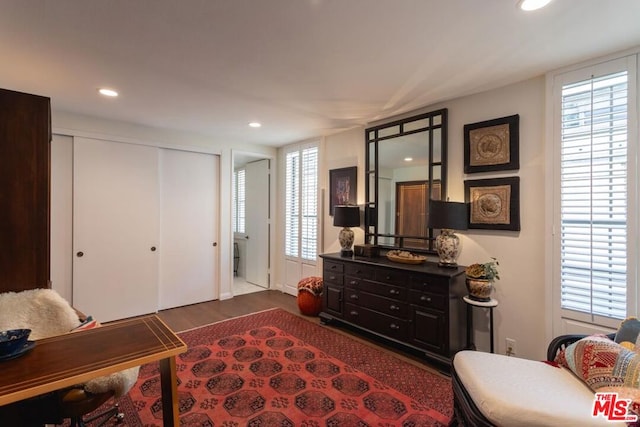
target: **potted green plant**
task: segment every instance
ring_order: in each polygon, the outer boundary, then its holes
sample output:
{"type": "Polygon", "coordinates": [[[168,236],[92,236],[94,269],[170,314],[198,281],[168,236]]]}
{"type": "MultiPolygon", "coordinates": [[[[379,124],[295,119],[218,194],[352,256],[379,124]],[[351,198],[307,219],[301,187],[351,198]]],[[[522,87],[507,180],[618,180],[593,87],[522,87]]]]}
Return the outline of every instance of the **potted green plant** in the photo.
{"type": "Polygon", "coordinates": [[[470,298],[477,301],[481,301],[485,302],[490,301],[490,297],[493,287],[493,282],[500,279],[498,269],[499,263],[496,258],[491,257],[491,261],[483,263],[474,263],[465,268],[466,279],[466,283],[470,298]]]}

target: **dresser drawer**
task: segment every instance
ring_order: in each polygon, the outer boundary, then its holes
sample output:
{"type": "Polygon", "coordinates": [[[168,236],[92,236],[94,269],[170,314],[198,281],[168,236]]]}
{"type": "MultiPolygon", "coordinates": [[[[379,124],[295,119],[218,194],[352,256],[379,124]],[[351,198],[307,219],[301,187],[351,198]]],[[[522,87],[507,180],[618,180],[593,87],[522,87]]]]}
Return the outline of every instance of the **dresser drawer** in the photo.
{"type": "Polygon", "coordinates": [[[362,265],[348,263],[345,266],[345,274],[361,278],[362,279],[373,279],[375,269],[371,267],[362,265]]]}
{"type": "Polygon", "coordinates": [[[360,288],[362,283],[363,281],[364,283],[364,279],[354,276],[345,276],[344,279],[344,285],[351,288],[360,288]]]}
{"type": "Polygon", "coordinates": [[[331,271],[324,270],[323,274],[323,278],[324,282],[338,285],[343,286],[343,281],[344,277],[342,273],[338,273],[331,271]]]}
{"type": "Polygon", "coordinates": [[[380,282],[397,285],[406,286],[408,281],[408,273],[400,270],[388,269],[376,269],[374,273],[374,280],[380,282]]]}
{"type": "Polygon", "coordinates": [[[368,293],[369,292],[359,292],[358,297],[358,304],[362,307],[374,310],[393,316],[398,316],[406,318],[409,313],[408,308],[408,303],[400,302],[396,300],[368,293]]]}
{"type": "Polygon", "coordinates": [[[413,304],[419,305],[423,307],[429,308],[443,312],[446,311],[448,299],[446,295],[427,293],[429,292],[421,292],[414,290],[410,290],[409,297],[409,301],[413,304]]]}
{"type": "Polygon", "coordinates": [[[361,310],[359,306],[347,303],[346,302],[344,313],[344,320],[348,321],[354,324],[361,325],[360,318],[360,314],[361,310]]]}
{"type": "Polygon", "coordinates": [[[360,294],[358,290],[353,289],[349,288],[345,288],[345,298],[346,302],[354,304],[359,304],[360,297],[359,293],[360,294]]]}
{"type": "Polygon", "coordinates": [[[343,273],[344,271],[344,263],[335,262],[324,260],[323,265],[323,269],[326,273],[328,271],[338,273],[343,273]]]}
{"type": "Polygon", "coordinates": [[[447,295],[449,291],[449,284],[448,279],[444,277],[440,277],[429,275],[411,275],[409,278],[409,283],[411,288],[419,291],[423,291],[431,293],[436,293],[440,294],[447,295]]]}
{"type": "Polygon", "coordinates": [[[406,301],[408,294],[408,289],[403,287],[388,285],[383,283],[365,280],[362,283],[359,289],[364,291],[378,295],[395,299],[401,301],[406,301]]]}
{"type": "Polygon", "coordinates": [[[350,318],[350,321],[372,331],[400,341],[407,341],[409,334],[409,324],[407,320],[401,319],[364,308],[347,304],[346,314],[345,319],[350,318]]]}

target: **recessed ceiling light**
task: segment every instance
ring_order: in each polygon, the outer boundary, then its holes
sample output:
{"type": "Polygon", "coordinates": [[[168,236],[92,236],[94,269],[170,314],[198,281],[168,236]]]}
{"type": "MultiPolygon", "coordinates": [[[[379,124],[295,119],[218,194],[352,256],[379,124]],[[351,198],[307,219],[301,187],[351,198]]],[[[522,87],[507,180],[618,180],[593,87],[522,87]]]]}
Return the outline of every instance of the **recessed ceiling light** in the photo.
{"type": "Polygon", "coordinates": [[[519,0],[517,5],[521,10],[526,11],[531,11],[536,10],[542,8],[548,4],[552,0],[519,0]]]}
{"type": "Polygon", "coordinates": [[[118,96],[118,92],[114,90],[106,88],[101,88],[98,90],[100,94],[101,94],[108,97],[116,97],[118,96]]]}
{"type": "Polygon", "coordinates": [[[404,160],[405,162],[409,162],[413,161],[413,158],[411,157],[408,157],[404,158],[404,160]]]}
{"type": "Polygon", "coordinates": [[[249,126],[254,128],[258,128],[261,127],[261,123],[257,122],[253,122],[249,123],[249,126]]]}

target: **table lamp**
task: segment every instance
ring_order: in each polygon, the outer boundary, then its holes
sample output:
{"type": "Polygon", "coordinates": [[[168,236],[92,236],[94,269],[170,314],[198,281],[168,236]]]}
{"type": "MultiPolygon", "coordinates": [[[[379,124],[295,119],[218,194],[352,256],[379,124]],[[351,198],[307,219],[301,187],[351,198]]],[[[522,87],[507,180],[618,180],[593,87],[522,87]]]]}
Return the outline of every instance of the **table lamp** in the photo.
{"type": "Polygon", "coordinates": [[[454,230],[466,230],[468,226],[468,215],[466,203],[431,200],[429,206],[429,219],[428,224],[429,228],[440,229],[442,233],[436,237],[436,248],[439,258],[439,266],[446,267],[457,267],[457,259],[461,250],[460,239],[454,234],[454,230]]]}
{"type": "Polygon", "coordinates": [[[352,246],[354,241],[354,233],[349,227],[358,227],[360,224],[360,211],[358,206],[346,205],[339,205],[334,207],[334,216],[333,225],[343,227],[339,234],[339,240],[341,247],[341,256],[345,257],[354,255],[353,254],[352,246]]]}

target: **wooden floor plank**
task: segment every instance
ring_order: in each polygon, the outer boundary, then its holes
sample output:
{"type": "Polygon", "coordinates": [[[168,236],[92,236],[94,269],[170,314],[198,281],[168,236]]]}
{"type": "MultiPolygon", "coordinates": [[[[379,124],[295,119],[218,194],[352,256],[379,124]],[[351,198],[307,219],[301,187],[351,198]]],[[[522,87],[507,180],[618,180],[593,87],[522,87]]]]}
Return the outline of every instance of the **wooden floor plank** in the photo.
{"type": "Polygon", "coordinates": [[[258,292],[236,296],[232,299],[211,301],[160,311],[157,315],[173,330],[178,332],[194,328],[227,319],[274,308],[281,308],[295,314],[300,315],[297,305],[297,300],[295,296],[289,295],[276,290],[266,290],[258,292]]]}

